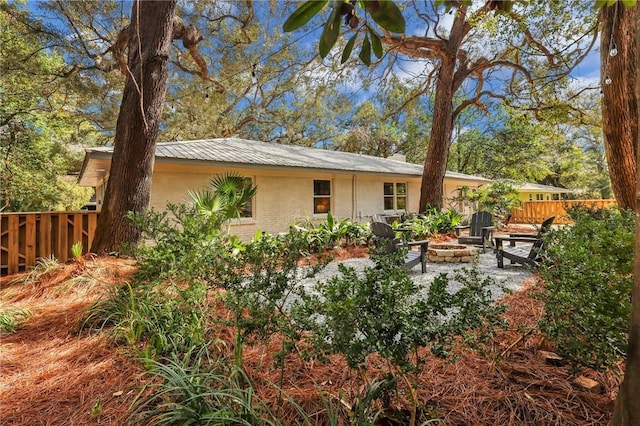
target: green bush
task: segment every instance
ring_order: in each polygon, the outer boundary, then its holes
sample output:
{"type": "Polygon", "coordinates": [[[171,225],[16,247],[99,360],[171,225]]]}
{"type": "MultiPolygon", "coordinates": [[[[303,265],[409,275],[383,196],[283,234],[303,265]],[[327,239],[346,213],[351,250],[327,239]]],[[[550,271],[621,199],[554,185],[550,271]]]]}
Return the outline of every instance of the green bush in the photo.
{"type": "Polygon", "coordinates": [[[594,367],[609,366],[625,356],[631,306],[630,301],[633,276],[634,216],[633,211],[621,211],[617,209],[592,209],[579,206],[567,211],[576,224],[552,232],[546,238],[545,261],[541,270],[542,277],[546,284],[542,297],[545,303],[545,311],[539,325],[541,330],[555,341],[560,354],[572,360],[575,365],[594,367]]]}
{"type": "Polygon", "coordinates": [[[223,257],[233,250],[234,243],[225,234],[221,234],[218,224],[210,220],[207,216],[200,214],[196,208],[182,204],[178,205],[168,204],[166,213],[150,210],[142,214],[131,216],[132,221],[141,229],[144,237],[150,244],[140,247],[136,254],[140,267],[135,278],[141,281],[160,281],[168,278],[190,280],[207,280],[212,269],[221,268],[225,261],[223,257]]]}
{"type": "Polygon", "coordinates": [[[423,213],[415,215],[409,215],[407,219],[400,225],[404,228],[408,228],[412,231],[412,235],[418,238],[423,238],[435,235],[441,233],[450,233],[454,231],[455,227],[462,223],[463,216],[453,209],[442,210],[437,208],[429,208],[423,213]]]}
{"type": "Polygon", "coordinates": [[[361,368],[368,354],[377,353],[398,367],[405,370],[416,366],[409,356],[416,348],[424,346],[431,347],[436,353],[443,355],[451,337],[465,332],[472,328],[481,328],[484,324],[499,325],[498,315],[504,308],[494,304],[487,288],[492,279],[481,280],[478,271],[464,269],[456,274],[455,279],[461,283],[460,289],[453,293],[448,290],[449,280],[445,274],[438,276],[428,289],[423,289],[414,283],[403,265],[404,255],[401,251],[393,255],[374,250],[371,256],[377,267],[365,267],[363,274],[340,264],[340,274],[319,285],[312,291],[304,293],[294,308],[293,314],[301,330],[309,332],[316,356],[338,353],[343,354],[351,368],[361,368]]]}
{"type": "Polygon", "coordinates": [[[245,249],[238,255],[235,263],[222,271],[218,271],[218,276],[223,276],[222,280],[227,291],[224,298],[225,306],[234,313],[231,323],[236,329],[235,347],[236,351],[236,362],[240,367],[243,344],[255,341],[264,341],[277,332],[283,337],[283,345],[276,357],[277,361],[282,361],[286,353],[293,348],[299,337],[298,332],[292,327],[288,311],[291,300],[299,297],[301,280],[313,277],[331,258],[320,259],[316,265],[302,267],[299,261],[307,255],[308,243],[304,233],[293,230],[286,234],[275,236],[264,233],[259,233],[245,245],[245,249]]]}
{"type": "Polygon", "coordinates": [[[307,221],[304,223],[293,225],[290,232],[297,232],[303,235],[306,239],[311,252],[316,253],[339,246],[356,245],[366,244],[369,240],[371,236],[371,231],[368,224],[356,222],[349,219],[344,219],[338,222],[329,211],[325,220],[317,224],[307,221]]]}
{"type": "Polygon", "coordinates": [[[466,187],[462,187],[462,195],[458,198],[462,201],[472,202],[475,211],[487,211],[493,214],[495,217],[504,222],[510,213],[511,209],[519,207],[523,204],[520,198],[519,192],[510,182],[504,181],[498,181],[479,187],[476,191],[471,191],[466,187]]]}

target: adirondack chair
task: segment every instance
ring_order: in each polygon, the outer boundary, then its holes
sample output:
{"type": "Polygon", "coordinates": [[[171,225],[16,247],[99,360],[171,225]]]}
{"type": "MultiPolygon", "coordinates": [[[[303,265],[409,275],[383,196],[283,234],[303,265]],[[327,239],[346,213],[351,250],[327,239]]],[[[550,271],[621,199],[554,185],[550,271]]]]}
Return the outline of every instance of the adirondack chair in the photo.
{"type": "MultiPolygon", "coordinates": [[[[551,229],[555,216],[551,216],[544,219],[537,232],[527,233],[509,233],[509,237],[520,237],[537,238],[541,238],[547,231],[551,229]]],[[[514,247],[516,244],[517,240],[510,240],[510,246],[514,247]]]]}
{"type": "Polygon", "coordinates": [[[385,247],[388,253],[393,253],[405,246],[409,249],[404,260],[404,266],[408,271],[420,263],[422,273],[426,273],[427,250],[429,241],[424,240],[404,242],[401,238],[396,237],[396,233],[388,223],[373,221],[371,227],[374,237],[374,242],[377,247],[385,247]],[[416,246],[420,247],[420,251],[415,251],[410,248],[416,246]]]}
{"type": "Polygon", "coordinates": [[[540,252],[543,245],[543,239],[539,238],[518,236],[514,237],[504,235],[496,235],[493,237],[498,268],[504,268],[504,258],[510,259],[511,264],[517,263],[534,267],[538,265],[541,259],[540,252]],[[532,243],[532,245],[527,247],[516,247],[515,242],[523,242],[532,243]],[[504,242],[509,242],[509,245],[505,245],[504,242]]]}
{"type": "Polygon", "coordinates": [[[458,238],[458,244],[466,244],[481,245],[485,252],[487,243],[491,244],[491,238],[492,234],[495,229],[493,225],[493,217],[491,213],[482,211],[474,213],[471,218],[470,224],[466,226],[459,226],[455,227],[455,231],[458,238]],[[462,236],[461,234],[462,229],[469,229],[469,235],[462,236]]]}
{"type": "Polygon", "coordinates": [[[529,233],[523,232],[509,232],[509,237],[515,238],[509,241],[509,245],[514,248],[517,242],[518,242],[517,238],[540,238],[550,229],[556,216],[550,216],[541,222],[538,232],[533,232],[529,233]]]}

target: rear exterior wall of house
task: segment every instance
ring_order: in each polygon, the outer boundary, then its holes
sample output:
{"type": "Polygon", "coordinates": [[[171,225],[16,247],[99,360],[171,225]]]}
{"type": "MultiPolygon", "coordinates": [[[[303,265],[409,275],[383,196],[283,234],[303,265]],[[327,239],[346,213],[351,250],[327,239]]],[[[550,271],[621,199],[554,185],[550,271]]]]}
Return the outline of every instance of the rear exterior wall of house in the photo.
{"type": "MultiPolygon", "coordinates": [[[[374,214],[401,214],[405,209],[385,209],[384,200],[384,183],[406,185],[406,211],[417,211],[419,201],[420,177],[408,176],[341,173],[334,173],[323,170],[316,171],[283,169],[277,170],[259,167],[251,168],[199,166],[188,166],[172,163],[156,162],[153,178],[150,206],[157,210],[164,210],[168,202],[179,203],[190,202],[189,191],[196,191],[206,188],[213,177],[229,172],[234,172],[251,179],[258,188],[256,196],[252,204],[252,216],[231,221],[231,232],[243,239],[250,239],[258,231],[264,231],[273,234],[287,231],[292,224],[311,221],[316,223],[326,219],[327,213],[314,213],[314,181],[328,181],[330,194],[323,197],[329,199],[329,210],[337,220],[348,218],[355,221],[368,222],[374,214]]],[[[397,197],[403,198],[403,194],[394,194],[393,199],[397,204],[397,197]]]]}
{"type": "MultiPolygon", "coordinates": [[[[337,220],[348,219],[367,223],[374,214],[398,215],[406,211],[417,212],[419,203],[421,178],[417,176],[388,175],[368,173],[333,172],[325,170],[291,169],[264,167],[215,166],[204,164],[188,164],[172,161],[157,160],[154,169],[150,207],[160,211],[166,210],[167,203],[190,203],[189,191],[198,191],[206,188],[213,177],[229,172],[234,172],[251,179],[258,188],[257,194],[252,203],[251,216],[231,221],[230,231],[242,239],[251,239],[259,230],[273,234],[287,231],[293,223],[317,222],[327,219],[327,213],[314,212],[316,197],[324,198],[325,205],[337,220]],[[313,195],[317,190],[314,181],[320,181],[322,187],[329,190],[329,194],[313,195]]],[[[478,182],[444,179],[445,198],[455,197],[460,186],[478,187],[478,182]]],[[[102,204],[104,192],[99,185],[96,189],[96,200],[99,209],[102,204]]],[[[445,200],[444,207],[461,208],[450,200],[445,200]]]]}

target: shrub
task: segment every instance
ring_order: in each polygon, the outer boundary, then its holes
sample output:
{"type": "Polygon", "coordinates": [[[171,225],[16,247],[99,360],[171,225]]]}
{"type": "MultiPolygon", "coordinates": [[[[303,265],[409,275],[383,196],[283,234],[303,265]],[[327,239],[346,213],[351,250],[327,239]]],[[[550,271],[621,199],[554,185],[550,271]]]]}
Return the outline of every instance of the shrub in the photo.
{"type": "Polygon", "coordinates": [[[371,236],[371,231],[368,224],[356,222],[349,219],[344,219],[338,222],[329,211],[325,220],[317,224],[307,221],[304,223],[292,225],[291,232],[297,232],[301,234],[306,238],[310,251],[316,253],[339,246],[352,245],[359,245],[367,243],[371,236]]]}
{"type": "Polygon", "coordinates": [[[609,366],[625,356],[631,306],[630,302],[632,285],[634,230],[634,215],[632,211],[621,211],[617,209],[593,209],[579,206],[568,210],[569,216],[575,221],[575,225],[562,228],[546,237],[545,262],[540,272],[546,284],[542,297],[545,303],[545,313],[539,324],[541,330],[555,341],[560,354],[572,360],[575,365],[595,367],[609,366]]]}
{"type": "Polygon", "coordinates": [[[455,227],[459,225],[463,219],[462,215],[453,209],[442,210],[437,208],[430,208],[423,213],[416,215],[410,215],[402,225],[403,228],[411,229],[413,235],[418,238],[423,238],[435,235],[439,233],[449,233],[454,231],[455,227]]]}
{"type": "Polygon", "coordinates": [[[498,324],[497,314],[504,309],[494,304],[487,286],[491,280],[481,280],[478,272],[473,273],[466,269],[456,275],[455,279],[461,283],[460,289],[454,293],[448,291],[449,280],[445,274],[437,277],[428,290],[421,288],[414,283],[403,266],[404,254],[400,251],[393,255],[373,251],[372,258],[376,263],[376,267],[365,267],[363,274],[340,264],[340,275],[320,284],[311,292],[304,293],[294,308],[294,315],[302,330],[309,331],[314,348],[319,355],[337,353],[343,354],[351,368],[361,368],[368,354],[377,353],[403,370],[415,367],[408,355],[420,346],[430,346],[439,354],[444,354],[450,337],[486,323],[498,324]],[[420,293],[426,293],[425,297],[419,297],[420,293]]]}
{"type": "MultiPolygon", "coordinates": [[[[282,361],[284,355],[293,345],[300,336],[291,326],[288,311],[292,299],[299,297],[299,281],[312,277],[328,262],[329,258],[320,259],[316,265],[302,268],[299,260],[305,256],[308,245],[305,234],[295,231],[282,235],[274,236],[258,233],[251,242],[247,243],[243,252],[238,255],[235,265],[231,265],[223,272],[224,276],[222,280],[227,291],[224,298],[225,304],[234,314],[233,323],[237,330],[236,341],[236,350],[240,351],[244,343],[251,337],[263,341],[278,331],[283,337],[283,347],[277,358],[282,361]]],[[[241,364],[241,353],[236,353],[236,363],[241,364]]]]}
{"type": "Polygon", "coordinates": [[[469,191],[468,188],[462,188],[462,193],[459,199],[463,201],[467,201],[473,203],[476,211],[488,211],[504,222],[509,215],[511,209],[518,207],[522,204],[518,191],[511,183],[503,181],[497,181],[480,187],[475,191],[469,191]]]}
{"type": "Polygon", "coordinates": [[[207,280],[211,270],[224,263],[223,256],[227,254],[229,247],[229,239],[220,233],[220,228],[206,216],[199,213],[195,207],[184,205],[167,204],[167,212],[160,213],[151,209],[142,214],[132,215],[131,219],[142,231],[144,237],[150,244],[140,247],[136,254],[140,265],[136,278],[141,281],[159,281],[169,278],[191,280],[207,280]]]}

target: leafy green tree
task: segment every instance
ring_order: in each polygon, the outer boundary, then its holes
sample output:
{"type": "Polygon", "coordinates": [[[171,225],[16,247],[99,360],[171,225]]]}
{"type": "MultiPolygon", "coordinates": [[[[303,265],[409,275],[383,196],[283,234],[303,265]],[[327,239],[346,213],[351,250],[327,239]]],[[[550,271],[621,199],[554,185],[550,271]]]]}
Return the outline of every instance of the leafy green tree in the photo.
{"type": "Polygon", "coordinates": [[[0,137],[0,154],[4,160],[0,172],[0,210],[15,211],[78,210],[89,201],[92,194],[92,189],[79,187],[71,176],[72,182],[66,179],[68,165],[63,146],[52,140],[50,134],[43,135],[22,127],[17,129],[12,125],[6,127],[4,137],[0,137]]]}
{"type": "Polygon", "coordinates": [[[382,115],[373,102],[363,102],[358,108],[352,120],[352,126],[346,134],[337,137],[333,140],[338,150],[348,152],[352,152],[380,157],[388,157],[394,154],[398,149],[401,144],[401,136],[399,130],[393,126],[384,122],[382,115]]]}
{"type": "Polygon", "coordinates": [[[498,115],[492,120],[488,130],[484,133],[477,129],[472,129],[467,132],[461,133],[451,146],[450,170],[475,175],[480,175],[493,179],[508,179],[516,181],[524,181],[537,182],[541,181],[551,173],[548,167],[548,149],[551,138],[544,126],[533,122],[528,115],[510,111],[502,115],[498,115]]]}
{"type": "Polygon", "coordinates": [[[505,221],[509,214],[511,209],[520,206],[522,202],[519,197],[519,192],[513,185],[505,181],[497,181],[483,186],[472,192],[464,189],[461,197],[463,200],[471,202],[475,204],[475,210],[487,211],[503,221],[505,221]]]}
{"type": "Polygon", "coordinates": [[[78,135],[91,133],[83,123],[71,120],[65,107],[73,108],[74,88],[57,77],[65,68],[61,57],[45,49],[46,41],[39,34],[30,31],[30,26],[15,16],[26,17],[14,4],[0,4],[0,38],[2,46],[0,54],[0,156],[2,163],[0,167],[0,210],[19,211],[33,211],[57,209],[78,209],[89,200],[92,192],[64,179],[68,172],[77,171],[79,166],[68,146],[74,139],[72,129],[78,129],[78,135]]]}
{"type": "MultiPolygon", "coordinates": [[[[371,63],[371,51],[378,59],[382,57],[382,44],[386,44],[392,51],[425,63],[425,92],[434,92],[432,122],[421,187],[420,210],[424,210],[426,205],[441,206],[443,198],[442,183],[446,169],[454,122],[463,111],[472,106],[481,110],[488,110],[489,101],[496,100],[522,107],[555,109],[560,102],[556,98],[556,83],[562,81],[596,41],[594,17],[586,5],[579,2],[522,3],[489,1],[484,6],[474,8],[468,1],[458,2],[413,3],[405,12],[411,25],[421,30],[418,34],[398,35],[404,31],[405,21],[394,2],[358,2],[363,12],[342,1],[329,2],[329,16],[320,39],[319,52],[324,58],[338,40],[342,14],[355,34],[347,43],[342,55],[342,63],[348,58],[354,45],[353,41],[360,33],[363,40],[359,57],[366,64],[371,63]],[[367,15],[379,26],[374,28],[367,15]],[[495,9],[501,10],[504,14],[493,14],[495,9]],[[462,100],[453,104],[456,97],[462,100]],[[438,8],[446,3],[448,8],[438,8]]],[[[284,24],[284,31],[294,30],[307,22],[323,8],[326,2],[309,2],[303,4],[284,24]]]]}
{"type": "MultiPolygon", "coordinates": [[[[176,6],[174,25],[178,40],[187,40],[188,52],[174,46],[170,51],[166,102],[158,137],[162,140],[188,140],[215,137],[237,136],[277,142],[310,145],[335,135],[340,116],[347,115],[349,106],[340,92],[348,73],[327,74],[325,65],[317,62],[304,60],[308,47],[296,38],[281,35],[273,30],[281,4],[262,2],[208,1],[180,3],[176,6]],[[317,83],[320,78],[325,82],[324,86],[317,83]]],[[[84,2],[62,1],[36,3],[30,8],[32,19],[41,21],[42,30],[52,47],[65,58],[64,76],[72,77],[85,102],[82,108],[74,109],[73,114],[91,122],[102,131],[98,144],[106,144],[113,140],[123,85],[127,76],[126,57],[130,12],[118,1],[84,2]]]]}

